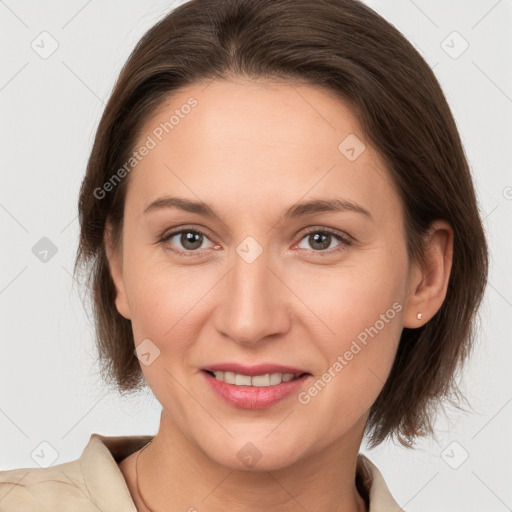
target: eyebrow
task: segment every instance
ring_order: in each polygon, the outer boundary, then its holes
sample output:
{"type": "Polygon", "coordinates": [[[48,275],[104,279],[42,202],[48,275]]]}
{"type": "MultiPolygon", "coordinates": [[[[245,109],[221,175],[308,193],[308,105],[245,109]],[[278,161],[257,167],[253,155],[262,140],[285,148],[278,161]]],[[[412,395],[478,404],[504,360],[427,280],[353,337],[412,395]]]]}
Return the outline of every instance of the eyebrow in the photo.
{"type": "MultiPolygon", "coordinates": [[[[348,200],[337,198],[331,199],[314,199],[297,203],[291,206],[281,217],[281,219],[292,219],[323,212],[332,212],[349,211],[359,213],[373,221],[373,217],[369,211],[356,203],[348,200]]],[[[214,208],[205,202],[176,197],[166,196],[157,199],[149,204],[144,210],[145,214],[150,212],[167,208],[174,208],[191,213],[197,214],[214,219],[226,224],[224,220],[215,212],[214,208]]]]}

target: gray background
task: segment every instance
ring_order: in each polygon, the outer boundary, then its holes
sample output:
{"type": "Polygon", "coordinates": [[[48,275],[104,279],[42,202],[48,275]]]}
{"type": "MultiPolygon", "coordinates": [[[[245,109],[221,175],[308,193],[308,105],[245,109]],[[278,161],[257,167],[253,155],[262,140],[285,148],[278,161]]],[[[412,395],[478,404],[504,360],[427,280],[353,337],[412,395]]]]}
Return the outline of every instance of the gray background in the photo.
{"type": "MultiPolygon", "coordinates": [[[[154,434],[158,427],[160,407],[149,391],[127,399],[108,392],[98,376],[91,320],[84,310],[71,274],[78,234],[77,195],[97,123],[120,68],[140,36],[170,9],[173,3],[161,1],[48,1],[0,1],[0,99],[1,181],[0,196],[1,250],[0,279],[1,342],[0,353],[0,469],[37,466],[34,454],[43,450],[56,464],[78,458],[93,431],[108,435],[154,434]],[[40,239],[47,236],[58,252],[48,252],[45,262],[35,255],[47,242],[40,239]],[[48,57],[53,44],[59,47],[48,57]]],[[[456,118],[475,180],[491,251],[490,281],[480,314],[478,339],[474,354],[460,381],[475,412],[467,414],[449,408],[436,419],[437,439],[418,442],[414,451],[387,443],[372,451],[361,448],[379,467],[398,503],[409,512],[438,511],[503,511],[512,509],[511,464],[512,391],[510,367],[512,352],[508,322],[512,315],[512,281],[506,256],[511,253],[512,176],[508,154],[512,143],[512,2],[508,0],[455,1],[395,0],[366,2],[406,35],[435,71],[456,118]]]]}

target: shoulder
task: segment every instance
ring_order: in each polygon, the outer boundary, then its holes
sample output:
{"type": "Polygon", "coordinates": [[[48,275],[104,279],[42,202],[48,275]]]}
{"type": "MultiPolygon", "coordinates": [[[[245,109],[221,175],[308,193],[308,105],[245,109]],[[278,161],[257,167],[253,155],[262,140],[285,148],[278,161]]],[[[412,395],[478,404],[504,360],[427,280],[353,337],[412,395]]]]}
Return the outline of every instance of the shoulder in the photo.
{"type": "Polygon", "coordinates": [[[57,512],[65,506],[67,510],[81,510],[86,511],[97,510],[91,501],[78,460],[44,468],[24,468],[0,471],[0,511],[5,512],[12,512],[16,511],[31,512],[51,510],[57,512]],[[70,509],[68,505],[71,502],[79,508],[70,509]]]}
{"type": "Polygon", "coordinates": [[[125,481],[117,462],[147,440],[148,436],[108,437],[93,433],[87,445],[78,459],[44,468],[22,468],[0,471],[0,512],[89,512],[108,511],[137,512],[125,481]]]}

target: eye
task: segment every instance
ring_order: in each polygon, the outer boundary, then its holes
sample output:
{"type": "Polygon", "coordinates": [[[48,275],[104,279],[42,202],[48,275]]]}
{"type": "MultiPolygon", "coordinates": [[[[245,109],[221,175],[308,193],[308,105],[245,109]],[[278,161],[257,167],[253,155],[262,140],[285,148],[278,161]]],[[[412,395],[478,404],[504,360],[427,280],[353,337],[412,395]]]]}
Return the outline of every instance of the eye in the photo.
{"type": "Polygon", "coordinates": [[[323,253],[331,254],[338,251],[346,249],[346,247],[351,245],[351,241],[347,235],[325,228],[314,228],[307,232],[296,246],[303,249],[309,249],[317,253],[323,253]],[[306,247],[300,245],[303,241],[310,246],[306,247]],[[332,245],[338,240],[338,245],[332,245]]]}
{"type": "MultiPolygon", "coordinates": [[[[165,235],[161,238],[160,242],[165,244],[165,247],[178,254],[188,256],[198,256],[202,253],[201,249],[213,248],[217,250],[220,246],[211,241],[203,231],[197,229],[187,228],[181,228],[165,235]]],[[[342,250],[351,245],[351,240],[349,236],[327,228],[313,228],[303,235],[302,239],[295,247],[308,250],[323,256],[342,250]],[[303,247],[304,242],[310,247],[303,247]]]]}
{"type": "Polygon", "coordinates": [[[199,249],[209,248],[202,245],[206,242],[210,242],[210,248],[220,247],[215,244],[201,231],[194,229],[183,228],[180,230],[171,232],[165,235],[160,241],[170,247],[169,249],[179,254],[196,255],[192,253],[200,253],[199,249]]]}

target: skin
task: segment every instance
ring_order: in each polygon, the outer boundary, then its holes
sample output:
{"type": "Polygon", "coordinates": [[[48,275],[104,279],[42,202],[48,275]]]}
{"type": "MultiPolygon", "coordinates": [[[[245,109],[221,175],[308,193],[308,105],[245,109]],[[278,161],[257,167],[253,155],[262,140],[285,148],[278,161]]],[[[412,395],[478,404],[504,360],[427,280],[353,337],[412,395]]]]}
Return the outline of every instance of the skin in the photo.
{"type": "MultiPolygon", "coordinates": [[[[121,315],[132,320],[135,344],[149,338],[161,353],[149,366],[141,365],[147,383],[162,406],[159,431],[138,462],[139,485],[145,502],[153,510],[190,510],[217,512],[228,508],[249,511],[362,511],[366,507],[354,484],[356,461],[369,411],[389,375],[403,327],[418,328],[435,314],[445,298],[452,258],[453,232],[448,224],[440,220],[432,225],[426,261],[421,266],[412,264],[407,257],[402,205],[381,157],[364,138],[360,125],[348,107],[332,94],[310,85],[237,79],[199,83],[175,93],[144,126],[137,148],[155,128],[193,95],[199,103],[130,173],[120,251],[113,246],[108,228],[105,237],[111,271],[117,289],[116,306],[121,315]],[[268,409],[244,410],[223,402],[209,389],[200,370],[208,364],[234,361],[249,365],[265,362],[291,365],[312,373],[314,382],[347,351],[358,334],[374,324],[395,302],[403,307],[308,404],[300,404],[295,393],[268,409]],[[349,200],[369,210],[372,219],[354,211],[322,212],[284,221],[280,215],[299,200],[335,197],[349,200]],[[170,207],[144,214],[147,205],[166,194],[209,203],[224,221],[170,207]],[[329,228],[352,239],[350,246],[333,236],[323,252],[305,230],[329,228]],[[337,148],[348,134],[354,134],[367,145],[358,158],[351,162],[337,148]],[[249,264],[235,250],[247,236],[252,236],[264,251],[249,264]],[[162,242],[163,236],[182,227],[204,232],[203,244],[184,244],[180,234],[162,242]],[[249,441],[257,447],[262,457],[249,469],[236,455],[249,441]],[[200,253],[196,256],[176,254],[175,250],[200,253]]],[[[147,511],[135,486],[134,468],[137,451],[119,464],[138,510],[147,511]]]]}

